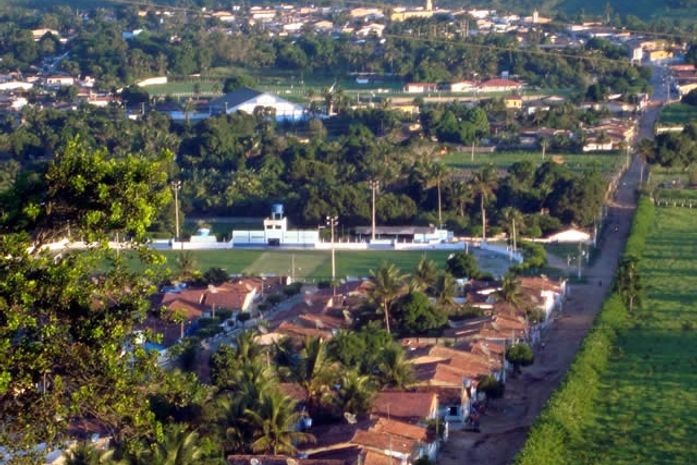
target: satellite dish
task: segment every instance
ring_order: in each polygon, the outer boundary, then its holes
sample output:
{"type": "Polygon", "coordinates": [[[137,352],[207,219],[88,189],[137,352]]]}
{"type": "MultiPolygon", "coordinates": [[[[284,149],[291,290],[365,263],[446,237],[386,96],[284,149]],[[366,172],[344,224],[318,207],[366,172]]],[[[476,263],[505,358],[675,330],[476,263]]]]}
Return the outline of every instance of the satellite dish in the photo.
{"type": "Polygon", "coordinates": [[[344,412],[344,417],[349,424],[356,424],[356,421],[357,423],[356,415],[349,412],[344,412]]]}

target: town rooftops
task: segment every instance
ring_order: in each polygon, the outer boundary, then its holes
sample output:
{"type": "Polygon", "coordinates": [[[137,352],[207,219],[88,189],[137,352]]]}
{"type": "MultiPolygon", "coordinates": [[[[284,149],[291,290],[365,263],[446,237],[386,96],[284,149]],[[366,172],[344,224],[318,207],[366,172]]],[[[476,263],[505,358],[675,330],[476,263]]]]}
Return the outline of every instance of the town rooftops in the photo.
{"type": "Polygon", "coordinates": [[[410,456],[419,442],[402,436],[397,436],[393,434],[389,434],[384,432],[357,430],[351,440],[351,443],[380,451],[389,451],[405,455],[410,456]]]}
{"type": "Polygon", "coordinates": [[[390,418],[396,418],[409,421],[414,420],[422,420],[432,417],[437,408],[437,397],[434,393],[414,392],[392,391],[384,391],[377,394],[374,400],[372,412],[373,414],[390,418]]]}
{"type": "Polygon", "coordinates": [[[341,460],[323,459],[307,459],[295,458],[279,455],[230,455],[227,459],[229,465],[346,465],[346,462],[341,460]]]}
{"type": "Polygon", "coordinates": [[[424,427],[392,419],[382,418],[378,418],[370,429],[371,431],[401,436],[417,441],[424,442],[428,440],[428,430],[424,427]]]}

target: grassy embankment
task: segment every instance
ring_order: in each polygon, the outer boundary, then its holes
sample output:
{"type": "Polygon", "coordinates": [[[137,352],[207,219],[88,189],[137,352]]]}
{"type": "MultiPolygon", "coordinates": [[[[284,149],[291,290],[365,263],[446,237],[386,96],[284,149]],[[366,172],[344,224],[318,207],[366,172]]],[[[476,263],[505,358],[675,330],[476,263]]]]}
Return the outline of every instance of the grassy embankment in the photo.
{"type": "Polygon", "coordinates": [[[629,314],[616,293],[610,295],[583,344],[563,383],[553,395],[532,429],[526,444],[516,460],[516,465],[594,464],[611,465],[648,463],[655,464],[697,464],[697,431],[694,420],[697,416],[697,297],[697,217],[692,209],[656,208],[644,197],[639,205],[624,255],[641,257],[640,273],[645,293],[643,307],[629,314]]]}
{"type": "Polygon", "coordinates": [[[676,103],[674,104],[667,105],[662,108],[659,116],[658,125],[682,125],[687,124],[697,119],[697,106],[689,105],[681,103],[676,103]]]}

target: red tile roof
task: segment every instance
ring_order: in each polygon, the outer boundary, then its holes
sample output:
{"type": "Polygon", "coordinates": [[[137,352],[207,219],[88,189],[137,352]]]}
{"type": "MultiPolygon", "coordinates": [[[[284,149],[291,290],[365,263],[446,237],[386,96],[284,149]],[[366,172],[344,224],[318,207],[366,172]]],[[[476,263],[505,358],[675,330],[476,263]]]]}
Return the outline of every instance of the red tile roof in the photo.
{"type": "Polygon", "coordinates": [[[420,420],[431,417],[437,407],[437,396],[431,393],[394,391],[384,391],[377,394],[374,400],[373,405],[372,414],[405,420],[420,420]]]}
{"type": "Polygon", "coordinates": [[[428,440],[428,430],[424,427],[392,419],[382,418],[378,418],[374,424],[368,429],[371,431],[401,436],[416,441],[424,442],[428,440]]]}
{"type": "Polygon", "coordinates": [[[358,430],[351,439],[351,443],[379,451],[391,451],[407,455],[411,455],[418,445],[417,441],[404,437],[380,432],[372,431],[358,430]]]}

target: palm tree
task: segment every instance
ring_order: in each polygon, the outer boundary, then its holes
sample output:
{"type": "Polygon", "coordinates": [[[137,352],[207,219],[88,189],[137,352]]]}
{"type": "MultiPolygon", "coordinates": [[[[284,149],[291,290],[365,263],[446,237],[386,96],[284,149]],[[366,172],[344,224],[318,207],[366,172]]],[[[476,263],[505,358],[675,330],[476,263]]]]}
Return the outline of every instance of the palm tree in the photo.
{"type": "Polygon", "coordinates": [[[314,436],[296,430],[296,426],[302,416],[295,411],[296,401],[275,390],[271,390],[262,396],[260,404],[254,409],[246,409],[245,414],[255,431],[254,439],[250,446],[254,453],[277,454],[293,454],[297,451],[296,444],[314,441],[314,436]]]}
{"type": "Polygon", "coordinates": [[[441,191],[442,183],[447,173],[447,168],[440,162],[432,162],[422,165],[422,175],[424,179],[426,187],[436,187],[437,191],[438,218],[439,228],[442,224],[442,195],[441,191]]]}
{"type": "Polygon", "coordinates": [[[344,372],[339,382],[340,387],[333,395],[334,406],[342,413],[348,413],[359,416],[367,414],[370,410],[375,390],[371,383],[371,377],[360,375],[355,369],[344,372]]]}
{"type": "Polygon", "coordinates": [[[308,397],[308,409],[312,412],[318,407],[322,399],[328,392],[334,373],[333,367],[327,351],[327,343],[319,338],[306,338],[303,343],[303,347],[300,352],[300,359],[293,371],[295,379],[303,388],[306,392],[308,397]]]}
{"type": "Polygon", "coordinates": [[[155,444],[150,454],[146,455],[147,460],[143,461],[143,465],[197,465],[205,462],[203,450],[199,443],[199,434],[193,431],[186,431],[186,429],[177,425],[175,425],[167,428],[161,441],[155,444]]]}
{"type": "Polygon", "coordinates": [[[197,262],[195,257],[191,251],[184,251],[179,253],[176,259],[176,263],[178,271],[177,278],[182,281],[188,281],[194,279],[197,275],[199,271],[197,262]]]}
{"type": "Polygon", "coordinates": [[[385,348],[382,355],[382,361],[378,364],[379,378],[383,385],[403,389],[413,382],[413,367],[406,359],[404,352],[401,346],[395,344],[385,348]]]}
{"type": "Polygon", "coordinates": [[[464,218],[465,216],[465,206],[473,200],[473,193],[468,183],[461,180],[454,180],[451,184],[451,194],[454,199],[456,203],[459,215],[464,218]]]}
{"type": "Polygon", "coordinates": [[[456,281],[452,274],[445,271],[442,271],[437,277],[433,293],[436,299],[436,302],[440,305],[447,306],[453,304],[456,291],[456,281]]]}
{"type": "Polygon", "coordinates": [[[616,279],[616,288],[622,298],[630,313],[633,311],[634,305],[641,305],[641,287],[640,276],[638,270],[639,260],[635,257],[630,256],[623,259],[617,270],[616,279]]]}
{"type": "Polygon", "coordinates": [[[426,255],[422,255],[411,276],[411,281],[414,285],[412,286],[414,290],[419,290],[425,292],[431,288],[434,284],[437,276],[438,271],[435,262],[426,258],[426,255]]]}
{"type": "Polygon", "coordinates": [[[495,187],[497,183],[497,179],[495,171],[492,166],[487,166],[478,172],[472,177],[471,182],[472,189],[480,197],[480,205],[482,220],[482,240],[486,241],[486,206],[489,200],[493,197],[495,187]]]}
{"type": "Polygon", "coordinates": [[[84,441],[86,442],[81,442],[75,447],[66,451],[65,454],[65,465],[118,465],[119,462],[116,462],[113,458],[114,450],[99,451],[91,443],[84,441]]]}
{"type": "Polygon", "coordinates": [[[509,225],[509,233],[512,243],[513,252],[517,251],[517,236],[523,224],[524,219],[522,213],[515,208],[511,207],[507,207],[503,209],[503,215],[505,219],[509,225]]]}
{"type": "Polygon", "coordinates": [[[369,294],[371,301],[380,307],[384,315],[385,327],[388,333],[390,333],[390,309],[395,299],[401,294],[404,287],[404,276],[400,274],[400,270],[393,264],[389,264],[383,263],[376,271],[370,270],[369,294]]]}
{"type": "Polygon", "coordinates": [[[504,276],[500,290],[497,291],[496,295],[502,300],[512,305],[517,308],[521,304],[522,293],[520,280],[512,273],[509,272],[504,276]]]}

